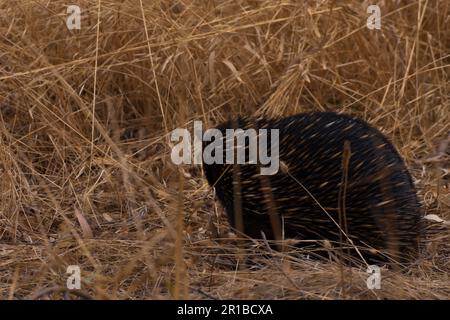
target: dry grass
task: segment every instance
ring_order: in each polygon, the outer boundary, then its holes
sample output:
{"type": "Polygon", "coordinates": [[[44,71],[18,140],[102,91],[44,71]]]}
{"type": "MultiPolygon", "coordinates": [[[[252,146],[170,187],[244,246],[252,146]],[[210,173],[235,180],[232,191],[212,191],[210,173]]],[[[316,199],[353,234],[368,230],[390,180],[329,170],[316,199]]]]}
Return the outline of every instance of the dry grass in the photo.
{"type": "Polygon", "coordinates": [[[192,120],[202,120],[210,127],[232,114],[291,114],[308,110],[334,110],[359,115],[387,133],[407,162],[415,178],[427,212],[450,221],[449,159],[443,147],[450,131],[449,71],[450,63],[450,3],[444,0],[402,1],[381,1],[382,30],[366,29],[368,1],[190,1],[109,0],[76,2],[82,9],[81,30],[68,30],[65,25],[67,1],[9,0],[0,3],[0,299],[34,297],[46,288],[65,285],[67,265],[81,266],[83,290],[94,298],[156,299],[185,298],[325,299],[342,298],[450,299],[450,233],[443,223],[428,224],[434,231],[428,235],[420,261],[407,273],[383,270],[381,291],[366,288],[366,271],[347,267],[344,288],[339,285],[341,270],[337,262],[302,259],[288,254],[268,253],[260,242],[247,250],[251,263],[237,266],[236,239],[226,238],[229,228],[198,166],[176,167],[170,160],[169,132],[176,127],[192,128],[192,120]]]}

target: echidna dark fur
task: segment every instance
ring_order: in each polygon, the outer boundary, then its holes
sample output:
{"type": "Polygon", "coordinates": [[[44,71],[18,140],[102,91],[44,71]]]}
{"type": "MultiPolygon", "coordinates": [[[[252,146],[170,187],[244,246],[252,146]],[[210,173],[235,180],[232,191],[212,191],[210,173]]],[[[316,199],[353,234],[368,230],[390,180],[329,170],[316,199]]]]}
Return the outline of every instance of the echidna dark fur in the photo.
{"type": "Polygon", "coordinates": [[[355,256],[362,254],[366,261],[390,261],[405,262],[412,261],[417,255],[421,229],[422,210],[410,175],[402,159],[394,147],[382,133],[362,120],[345,115],[328,112],[312,112],[276,119],[241,117],[217,126],[224,134],[226,129],[279,129],[279,160],[285,170],[280,169],[275,175],[269,175],[261,179],[259,166],[251,164],[202,164],[209,184],[215,187],[217,197],[225,208],[231,225],[236,228],[236,211],[234,182],[233,170],[238,173],[239,201],[244,233],[250,237],[260,239],[263,232],[267,239],[277,239],[270,214],[275,211],[276,221],[282,227],[284,239],[319,240],[329,240],[336,249],[344,239],[347,246],[360,248],[351,252],[355,256]],[[344,144],[350,145],[350,156],[347,168],[343,165],[344,144]],[[347,180],[344,186],[343,176],[346,171],[347,180]],[[346,203],[340,208],[339,203],[346,203]]]}

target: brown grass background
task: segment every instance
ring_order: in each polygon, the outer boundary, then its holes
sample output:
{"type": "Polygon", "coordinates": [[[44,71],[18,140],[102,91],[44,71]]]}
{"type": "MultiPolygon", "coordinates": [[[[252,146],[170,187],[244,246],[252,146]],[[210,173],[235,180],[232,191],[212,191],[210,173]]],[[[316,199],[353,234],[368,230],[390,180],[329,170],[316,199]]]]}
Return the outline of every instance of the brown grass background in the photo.
{"type": "MultiPolygon", "coordinates": [[[[449,160],[447,151],[450,128],[449,78],[450,56],[450,2],[445,0],[377,1],[382,12],[381,30],[369,30],[366,26],[368,1],[305,1],[133,0],[71,1],[82,9],[81,30],[66,29],[67,1],[21,0],[0,0],[0,299],[45,298],[44,291],[66,285],[68,264],[81,266],[82,292],[96,299],[228,299],[383,299],[450,299],[450,233],[444,222],[426,222],[429,230],[419,262],[405,273],[382,269],[381,291],[366,289],[367,270],[345,267],[345,279],[341,279],[340,265],[334,261],[308,260],[285,253],[267,252],[262,242],[244,250],[252,263],[238,265],[236,239],[229,235],[229,226],[198,166],[175,166],[170,160],[170,131],[178,127],[192,129],[192,120],[202,120],[208,128],[234,114],[286,115],[308,110],[333,110],[359,116],[381,129],[392,140],[412,171],[427,213],[450,221],[449,160]]],[[[50,293],[51,298],[62,298],[60,294],[50,293]]]]}

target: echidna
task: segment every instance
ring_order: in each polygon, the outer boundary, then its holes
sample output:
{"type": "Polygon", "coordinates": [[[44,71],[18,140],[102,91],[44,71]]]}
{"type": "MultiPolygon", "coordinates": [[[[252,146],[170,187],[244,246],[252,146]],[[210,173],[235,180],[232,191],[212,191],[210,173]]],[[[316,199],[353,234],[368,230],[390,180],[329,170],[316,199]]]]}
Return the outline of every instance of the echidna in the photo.
{"type": "MultiPolygon", "coordinates": [[[[242,117],[227,122],[217,127],[223,134],[223,145],[226,149],[225,138],[226,129],[268,129],[279,129],[279,157],[280,169],[275,175],[261,175],[259,164],[233,164],[203,163],[204,172],[210,185],[215,187],[217,197],[225,208],[231,225],[253,238],[316,240],[327,240],[335,247],[345,245],[354,256],[363,256],[367,262],[392,261],[401,263],[411,261],[417,256],[421,229],[422,210],[410,175],[401,157],[394,147],[382,133],[364,121],[350,116],[331,112],[310,112],[277,119],[242,117]]],[[[247,151],[245,160],[249,160],[248,153],[250,140],[246,140],[245,147],[247,151]]],[[[205,142],[204,148],[212,142],[205,142]]]]}

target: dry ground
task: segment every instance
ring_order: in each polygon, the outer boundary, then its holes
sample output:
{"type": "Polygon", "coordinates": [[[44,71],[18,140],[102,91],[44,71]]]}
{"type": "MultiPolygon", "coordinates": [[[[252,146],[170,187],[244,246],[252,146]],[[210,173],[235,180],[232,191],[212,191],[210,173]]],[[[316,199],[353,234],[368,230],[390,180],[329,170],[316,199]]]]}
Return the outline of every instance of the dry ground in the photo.
{"type": "Polygon", "coordinates": [[[261,242],[247,249],[248,263],[237,266],[236,238],[228,237],[230,231],[199,166],[175,166],[170,160],[169,131],[180,126],[192,129],[192,120],[201,120],[209,127],[236,113],[286,115],[309,110],[335,110],[363,117],[388,135],[404,157],[414,177],[427,213],[450,221],[449,158],[445,149],[450,131],[450,2],[445,0],[399,1],[379,1],[382,17],[380,31],[366,28],[368,1],[306,1],[132,0],[72,1],[81,7],[81,30],[67,30],[67,0],[0,0],[0,299],[43,298],[47,288],[66,286],[66,266],[80,265],[83,293],[95,298],[120,299],[220,298],[291,299],[375,298],[450,299],[450,233],[444,222],[427,222],[429,231],[420,260],[407,273],[383,269],[381,290],[368,290],[366,270],[346,267],[343,280],[338,262],[300,258],[290,254],[268,253],[261,242]]]}

